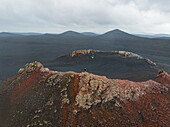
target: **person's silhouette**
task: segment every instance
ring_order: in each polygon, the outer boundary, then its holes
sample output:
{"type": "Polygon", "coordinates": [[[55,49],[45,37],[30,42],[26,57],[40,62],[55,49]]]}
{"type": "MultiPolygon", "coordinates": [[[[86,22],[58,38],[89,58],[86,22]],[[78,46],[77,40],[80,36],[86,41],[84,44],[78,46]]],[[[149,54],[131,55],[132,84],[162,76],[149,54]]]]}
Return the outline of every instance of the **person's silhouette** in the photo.
{"type": "Polygon", "coordinates": [[[164,72],[163,70],[160,70],[159,73],[160,74],[164,72]]]}

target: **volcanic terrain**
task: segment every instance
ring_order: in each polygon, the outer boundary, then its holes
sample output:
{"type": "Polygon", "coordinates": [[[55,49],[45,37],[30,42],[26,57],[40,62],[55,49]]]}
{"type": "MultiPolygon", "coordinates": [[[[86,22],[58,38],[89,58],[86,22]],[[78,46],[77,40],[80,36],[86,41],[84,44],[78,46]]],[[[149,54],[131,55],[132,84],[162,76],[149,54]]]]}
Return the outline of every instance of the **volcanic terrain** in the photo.
{"type": "MultiPolygon", "coordinates": [[[[34,61],[40,61],[44,65],[50,67],[47,65],[53,65],[50,62],[54,60],[61,55],[68,54],[76,50],[93,49],[109,52],[114,51],[125,51],[132,52],[150,60],[156,63],[160,68],[169,73],[170,73],[170,39],[148,38],[138,37],[117,29],[104,33],[106,34],[92,36],[88,34],[80,33],[72,31],[68,31],[61,34],[30,34],[32,33],[26,34],[21,34],[1,33],[0,36],[0,80],[10,77],[16,74],[17,70],[23,67],[27,63],[34,61]]],[[[97,68],[97,72],[101,68],[97,68]]],[[[54,69],[51,66],[50,69],[54,69]]]]}
{"type": "Polygon", "coordinates": [[[144,81],[156,78],[158,74],[161,70],[155,63],[149,60],[131,52],[123,51],[117,51],[107,52],[96,50],[79,50],[71,53],[71,54],[60,56],[54,60],[49,62],[50,63],[45,65],[47,66],[54,70],[61,71],[73,71],[81,73],[85,70],[86,71],[95,74],[108,77],[108,78],[119,79],[127,79],[133,81],[144,81]]]}
{"type": "Polygon", "coordinates": [[[104,76],[100,76],[85,72],[79,73],[71,72],[63,72],[51,71],[47,68],[44,68],[42,64],[38,62],[34,62],[26,65],[24,69],[20,69],[17,75],[6,80],[2,83],[0,91],[0,126],[5,127],[59,127],[63,126],[68,127],[102,127],[135,126],[143,127],[146,126],[159,126],[166,127],[170,126],[169,122],[170,120],[168,115],[169,111],[169,95],[170,75],[165,72],[161,72],[156,78],[155,80],[150,80],[143,82],[135,82],[127,80],[113,79],[109,79],[104,76]]]}

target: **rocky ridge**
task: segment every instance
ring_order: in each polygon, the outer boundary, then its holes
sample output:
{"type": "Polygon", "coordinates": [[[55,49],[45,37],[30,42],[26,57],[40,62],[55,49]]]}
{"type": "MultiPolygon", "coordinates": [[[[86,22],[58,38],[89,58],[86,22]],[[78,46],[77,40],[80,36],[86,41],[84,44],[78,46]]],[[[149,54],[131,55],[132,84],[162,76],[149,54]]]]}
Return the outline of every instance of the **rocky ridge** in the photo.
{"type": "Polygon", "coordinates": [[[93,50],[89,50],[78,50],[66,55],[63,55],[50,62],[46,66],[53,70],[58,70],[64,72],[71,71],[69,70],[80,73],[85,70],[84,69],[91,73],[102,76],[106,76],[107,78],[116,79],[128,80],[141,82],[142,81],[146,81],[150,79],[154,80],[158,74],[161,69],[155,63],[148,59],[134,53],[126,51],[111,51],[105,52],[107,51],[93,50]]]}
{"type": "Polygon", "coordinates": [[[63,72],[51,71],[47,68],[44,68],[42,64],[38,62],[34,62],[26,65],[24,69],[20,69],[17,75],[4,81],[0,93],[0,109],[4,111],[1,115],[0,125],[5,127],[11,127],[15,126],[20,127],[24,126],[28,127],[49,126],[49,127],[64,126],[70,127],[83,126],[89,127],[96,126],[111,126],[109,127],[124,126],[170,126],[168,114],[169,102],[169,95],[170,75],[163,71],[154,81],[150,80],[143,82],[135,82],[127,80],[113,79],[109,79],[104,76],[100,76],[88,73],[88,72],[77,73],[73,72],[63,72]],[[2,117],[4,113],[7,117],[2,117]],[[6,109],[6,104],[9,107],[6,109]]]}
{"type": "MultiPolygon", "coordinates": [[[[156,65],[157,64],[148,59],[134,53],[126,51],[113,51],[110,53],[117,54],[127,57],[136,57],[137,59],[141,59],[145,60],[148,64],[152,65],[156,65]]],[[[72,57],[74,57],[82,55],[88,55],[86,54],[91,55],[91,58],[94,59],[94,54],[97,53],[105,53],[105,52],[98,50],[94,50],[90,49],[88,50],[80,50],[74,51],[69,55],[72,57]]]]}

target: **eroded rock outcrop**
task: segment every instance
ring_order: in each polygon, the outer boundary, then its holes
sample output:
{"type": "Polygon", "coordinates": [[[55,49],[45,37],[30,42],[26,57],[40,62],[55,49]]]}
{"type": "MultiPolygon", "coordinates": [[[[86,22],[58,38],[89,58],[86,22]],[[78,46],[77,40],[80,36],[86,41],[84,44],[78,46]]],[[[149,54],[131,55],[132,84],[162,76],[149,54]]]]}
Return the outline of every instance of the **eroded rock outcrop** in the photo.
{"type": "Polygon", "coordinates": [[[169,95],[170,75],[163,71],[155,80],[156,81],[150,80],[143,82],[136,82],[125,80],[113,79],[109,79],[104,76],[99,76],[85,72],[80,73],[70,72],[63,72],[51,71],[48,69],[43,67],[41,63],[37,62],[27,64],[25,68],[20,70],[17,75],[4,81],[0,93],[0,100],[1,117],[0,125],[4,127],[36,127],[40,126],[47,127],[55,127],[59,126],[74,127],[80,126],[89,127],[104,126],[102,127],[132,126],[170,126],[169,122],[170,120],[168,116],[169,109],[169,95]]]}

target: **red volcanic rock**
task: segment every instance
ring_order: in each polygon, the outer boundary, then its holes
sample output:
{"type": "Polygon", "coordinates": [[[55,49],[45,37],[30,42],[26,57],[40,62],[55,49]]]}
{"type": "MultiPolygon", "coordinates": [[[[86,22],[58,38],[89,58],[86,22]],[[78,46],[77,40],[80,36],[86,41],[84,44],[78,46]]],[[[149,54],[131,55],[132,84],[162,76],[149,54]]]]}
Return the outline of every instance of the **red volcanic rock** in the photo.
{"type": "Polygon", "coordinates": [[[70,72],[62,72],[50,71],[49,69],[45,68],[37,62],[26,65],[25,69],[21,69],[17,75],[4,81],[0,93],[0,97],[1,101],[0,104],[1,116],[0,125],[6,127],[36,127],[40,126],[49,127],[55,127],[59,126],[74,127],[80,126],[85,127],[107,127],[130,126],[154,126],[170,126],[169,109],[169,95],[170,75],[165,72],[161,73],[154,82],[152,79],[144,82],[134,82],[126,80],[113,79],[109,79],[104,76],[99,76],[85,72],[80,73],[70,72]]]}
{"type": "Polygon", "coordinates": [[[168,84],[166,85],[170,84],[170,77],[168,73],[164,72],[162,72],[156,79],[155,81],[165,85],[168,84]]]}

